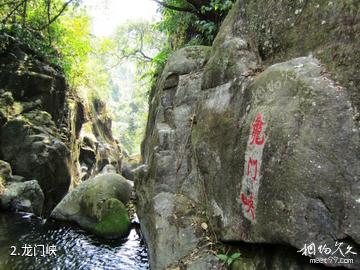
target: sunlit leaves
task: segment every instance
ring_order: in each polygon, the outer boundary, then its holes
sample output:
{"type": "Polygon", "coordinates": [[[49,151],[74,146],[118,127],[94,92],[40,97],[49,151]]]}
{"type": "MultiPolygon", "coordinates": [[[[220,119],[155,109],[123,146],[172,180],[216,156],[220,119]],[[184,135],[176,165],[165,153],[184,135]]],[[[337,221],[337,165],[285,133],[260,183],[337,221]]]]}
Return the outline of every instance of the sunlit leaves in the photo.
{"type": "Polygon", "coordinates": [[[61,54],[62,63],[61,63],[70,83],[75,88],[81,84],[84,84],[87,76],[87,68],[89,56],[92,51],[91,42],[92,42],[90,32],[90,20],[84,11],[74,11],[61,18],[56,24],[56,28],[54,31],[59,38],[54,42],[54,46],[61,54]]]}

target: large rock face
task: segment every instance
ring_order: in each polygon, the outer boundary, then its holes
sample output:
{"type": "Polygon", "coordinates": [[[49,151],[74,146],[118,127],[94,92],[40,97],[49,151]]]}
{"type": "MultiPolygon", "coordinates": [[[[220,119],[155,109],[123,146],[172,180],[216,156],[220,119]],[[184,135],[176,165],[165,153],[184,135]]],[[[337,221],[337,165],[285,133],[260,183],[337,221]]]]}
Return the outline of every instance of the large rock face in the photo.
{"type": "Polygon", "coordinates": [[[33,118],[19,117],[10,120],[4,125],[1,135],[1,149],[4,159],[10,163],[14,172],[29,179],[33,178],[39,181],[39,183],[46,195],[47,203],[46,207],[52,207],[62,198],[67,191],[70,184],[71,177],[69,172],[68,163],[70,155],[69,151],[65,144],[56,136],[56,130],[53,125],[53,133],[46,129],[46,124],[53,124],[50,117],[47,113],[40,111],[36,111],[39,116],[39,122],[34,123],[33,118]],[[49,117],[45,122],[42,117],[44,116],[49,117]]]}
{"type": "MultiPolygon", "coordinates": [[[[203,196],[202,184],[197,179],[197,172],[193,162],[190,133],[194,123],[191,119],[194,113],[197,98],[200,94],[201,77],[195,72],[202,67],[207,60],[209,48],[205,47],[195,47],[181,50],[175,53],[169,60],[158,86],[158,90],[152,100],[147,129],[147,135],[143,144],[143,155],[149,166],[148,172],[144,166],[138,173],[141,177],[135,182],[138,198],[138,210],[141,223],[141,227],[147,241],[152,269],[162,269],[190,255],[206,235],[206,231],[201,228],[201,224],[206,221],[203,214],[204,209],[198,204],[203,196]]],[[[213,258],[200,250],[195,255],[213,262],[213,258]]],[[[207,267],[208,263],[204,263],[204,269],[218,269],[219,265],[210,263],[210,268],[207,267]]]]}
{"type": "MultiPolygon", "coordinates": [[[[59,131],[60,126],[63,122],[66,87],[64,76],[53,67],[36,57],[33,52],[13,38],[6,36],[7,42],[5,50],[0,53],[0,109],[2,117],[0,123],[0,157],[10,164],[13,174],[23,176],[26,181],[36,179],[45,195],[44,213],[57,204],[67,192],[71,182],[70,162],[70,152],[59,131]]],[[[44,207],[36,207],[36,213],[41,214],[38,210],[44,207]]],[[[40,194],[36,188],[34,194],[40,194]]],[[[38,199],[43,202],[43,197],[38,199]]]]}
{"type": "MultiPolygon", "coordinates": [[[[150,98],[150,111],[146,135],[142,149],[143,160],[146,165],[138,174],[136,184],[138,199],[139,216],[148,245],[152,269],[162,269],[174,263],[192,269],[194,262],[191,258],[202,251],[208,231],[201,230],[203,222],[209,225],[209,231],[223,242],[248,243],[245,249],[256,243],[259,250],[265,249],[265,243],[282,249],[281,245],[295,247],[287,253],[295,259],[274,265],[271,269],[307,269],[314,268],[297,251],[313,243],[317,247],[326,245],[334,252],[340,245],[346,259],[354,259],[354,263],[326,261],[325,266],[343,266],[355,269],[360,267],[358,259],[360,238],[360,179],[359,94],[358,54],[349,54],[358,50],[353,34],[360,26],[358,21],[351,21],[351,28],[342,16],[358,14],[359,8],[354,1],[343,2],[305,1],[298,6],[290,1],[244,1],[237,1],[224,23],[212,47],[189,47],[176,52],[169,60],[150,98]],[[352,57],[358,60],[346,61],[347,65],[341,65],[342,61],[352,57]]],[[[253,256],[242,266],[238,264],[238,269],[259,269],[245,266],[267,264],[261,257],[253,256]]],[[[309,257],[325,258],[317,248],[315,252],[306,252],[309,257]]],[[[280,260],[274,253],[273,261],[280,260]]]]}

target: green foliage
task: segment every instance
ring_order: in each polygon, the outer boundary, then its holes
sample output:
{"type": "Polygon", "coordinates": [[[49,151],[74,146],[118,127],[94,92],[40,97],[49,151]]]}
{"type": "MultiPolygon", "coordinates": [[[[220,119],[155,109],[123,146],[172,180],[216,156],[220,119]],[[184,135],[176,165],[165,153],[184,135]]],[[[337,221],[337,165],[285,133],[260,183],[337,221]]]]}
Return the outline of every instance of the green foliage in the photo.
{"type": "Polygon", "coordinates": [[[113,36],[109,38],[97,38],[92,36],[90,32],[90,19],[86,12],[78,7],[80,0],[44,0],[40,1],[24,0],[0,0],[0,52],[5,51],[11,35],[29,46],[38,56],[61,68],[65,73],[67,80],[73,90],[77,91],[83,98],[109,100],[109,106],[114,119],[114,126],[118,125],[114,133],[119,136],[130,153],[138,153],[138,147],[142,139],[147,116],[147,97],[149,93],[149,89],[153,89],[157,79],[164,67],[170,54],[177,49],[188,45],[211,44],[219,28],[220,24],[233,4],[234,0],[162,0],[166,5],[159,8],[162,15],[162,20],[154,25],[148,22],[130,22],[119,26],[113,36]]]}
{"type": "Polygon", "coordinates": [[[222,22],[236,0],[212,0],[208,1],[202,0],[190,0],[186,1],[180,0],[164,0],[158,9],[162,15],[161,21],[155,25],[155,29],[165,34],[168,40],[168,44],[164,45],[158,54],[152,60],[152,68],[143,75],[151,77],[150,84],[150,89],[154,89],[158,77],[161,73],[165,65],[170,54],[177,49],[185,46],[200,45],[211,45],[217,33],[222,22]],[[178,10],[180,7],[183,11],[178,10]]]}
{"type": "Polygon", "coordinates": [[[215,37],[219,29],[221,23],[231,8],[234,2],[233,0],[211,0],[209,4],[201,6],[201,14],[217,14],[217,20],[206,19],[196,21],[198,27],[203,36],[202,38],[207,44],[211,44],[215,37]]]}
{"type": "Polygon", "coordinates": [[[239,259],[241,255],[241,253],[237,252],[230,255],[224,254],[218,254],[217,256],[219,259],[221,261],[228,266],[229,266],[235,261],[239,259]]]}
{"type": "MultiPolygon", "coordinates": [[[[165,8],[161,7],[159,9],[162,15],[162,20],[155,25],[156,29],[166,34],[169,40],[170,48],[174,49],[180,48],[192,39],[197,37],[199,33],[194,27],[194,22],[196,22],[197,18],[194,14],[180,12],[165,8]]],[[[175,2],[172,4],[177,5],[177,2],[183,2],[179,1],[166,1],[168,3],[175,2]]]]}
{"type": "Polygon", "coordinates": [[[15,24],[7,27],[3,25],[0,26],[0,34],[1,38],[0,48],[0,52],[5,52],[10,43],[13,38],[20,40],[28,46],[38,57],[46,59],[49,56],[54,56],[58,53],[50,46],[44,36],[38,33],[28,29],[23,29],[19,24],[15,24]]]}
{"type": "Polygon", "coordinates": [[[147,98],[148,89],[155,77],[155,72],[165,64],[170,50],[160,49],[165,47],[165,36],[155,28],[150,22],[138,21],[134,21],[120,25],[111,38],[102,40],[97,50],[98,55],[93,57],[97,57],[108,72],[111,79],[108,87],[103,93],[99,95],[102,99],[107,94],[111,102],[108,103],[112,114],[114,135],[119,138],[122,145],[130,154],[138,154],[140,150],[140,144],[143,138],[146,124],[148,107],[147,98]]]}
{"type": "Polygon", "coordinates": [[[150,90],[154,88],[156,84],[157,78],[159,77],[165,66],[169,57],[173,51],[167,46],[165,45],[159,53],[153,57],[150,68],[145,72],[142,75],[139,79],[142,80],[148,80],[148,88],[147,95],[151,97],[149,89],[150,90]]]}
{"type": "Polygon", "coordinates": [[[166,63],[168,58],[172,51],[167,47],[166,47],[162,49],[152,60],[156,70],[163,69],[166,63]]]}
{"type": "Polygon", "coordinates": [[[90,75],[95,74],[89,70],[90,64],[90,55],[93,51],[91,44],[94,41],[90,34],[90,19],[87,15],[84,10],[75,10],[68,13],[59,19],[54,25],[53,30],[53,34],[56,38],[53,45],[56,50],[60,53],[61,57],[56,60],[59,65],[63,68],[69,82],[74,89],[82,85],[90,85],[89,80],[90,75]]]}
{"type": "Polygon", "coordinates": [[[202,13],[210,12],[212,11],[216,11],[221,12],[221,14],[222,16],[227,14],[228,10],[229,11],[233,4],[233,1],[229,0],[211,0],[209,5],[205,5],[201,7],[202,13]]]}
{"type": "Polygon", "coordinates": [[[219,29],[221,23],[231,8],[235,0],[212,0],[208,1],[194,0],[185,1],[179,0],[164,0],[162,6],[158,9],[162,14],[162,20],[157,26],[159,30],[165,32],[169,38],[170,48],[177,49],[187,45],[211,45],[219,29]],[[171,7],[181,8],[189,11],[179,11],[171,7]]]}
{"type": "Polygon", "coordinates": [[[54,25],[67,9],[75,7],[78,3],[78,0],[73,0],[66,2],[62,0],[30,1],[31,0],[0,0],[0,31],[18,39],[29,46],[33,51],[46,58],[50,55],[55,57],[57,52],[52,46],[53,40],[57,40],[61,37],[56,34],[57,26],[54,25]]]}
{"type": "Polygon", "coordinates": [[[86,85],[94,85],[93,78],[101,77],[99,70],[94,71],[90,64],[90,55],[93,51],[92,44],[98,42],[91,37],[90,28],[90,19],[84,10],[77,8],[79,0],[57,0],[35,1],[25,0],[19,1],[15,0],[11,1],[0,0],[0,18],[1,22],[0,27],[0,33],[1,39],[0,52],[5,50],[10,36],[19,40],[26,45],[39,57],[62,69],[64,71],[68,81],[73,89],[86,85]]]}

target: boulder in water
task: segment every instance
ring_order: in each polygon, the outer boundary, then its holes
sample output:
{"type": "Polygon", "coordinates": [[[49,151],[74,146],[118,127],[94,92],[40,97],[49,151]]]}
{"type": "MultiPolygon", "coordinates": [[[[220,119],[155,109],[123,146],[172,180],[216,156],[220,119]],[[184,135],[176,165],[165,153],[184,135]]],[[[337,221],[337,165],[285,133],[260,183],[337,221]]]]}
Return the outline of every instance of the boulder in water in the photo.
{"type": "Polygon", "coordinates": [[[127,234],[130,226],[130,222],[127,211],[125,206],[129,201],[132,189],[125,178],[117,174],[109,173],[99,175],[82,183],[65,196],[63,200],[58,204],[51,214],[52,218],[59,220],[75,222],[85,229],[90,231],[99,236],[106,238],[118,238],[127,234]]]}

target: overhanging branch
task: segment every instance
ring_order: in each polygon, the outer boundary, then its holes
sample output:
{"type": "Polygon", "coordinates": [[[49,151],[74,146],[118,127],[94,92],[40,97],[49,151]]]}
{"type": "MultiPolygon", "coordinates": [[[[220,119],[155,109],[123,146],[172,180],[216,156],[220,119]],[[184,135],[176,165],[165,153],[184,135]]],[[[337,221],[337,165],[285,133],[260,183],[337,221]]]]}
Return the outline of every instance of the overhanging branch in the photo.
{"type": "Polygon", "coordinates": [[[11,11],[3,20],[2,22],[4,25],[7,21],[14,13],[15,12],[24,4],[26,0],[19,2],[11,11]]]}
{"type": "Polygon", "coordinates": [[[65,10],[74,0],[69,0],[65,3],[64,3],[62,7],[56,16],[55,16],[48,21],[48,23],[38,28],[34,28],[34,30],[41,31],[48,27],[50,25],[60,17],[65,10]]]}
{"type": "Polygon", "coordinates": [[[195,9],[193,8],[181,7],[170,5],[162,1],[156,0],[151,0],[168,9],[169,9],[182,12],[186,12],[198,15],[200,13],[195,9]]]}

